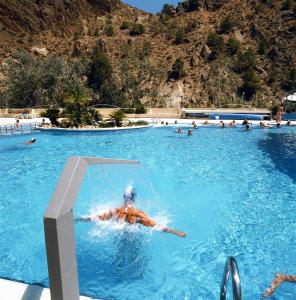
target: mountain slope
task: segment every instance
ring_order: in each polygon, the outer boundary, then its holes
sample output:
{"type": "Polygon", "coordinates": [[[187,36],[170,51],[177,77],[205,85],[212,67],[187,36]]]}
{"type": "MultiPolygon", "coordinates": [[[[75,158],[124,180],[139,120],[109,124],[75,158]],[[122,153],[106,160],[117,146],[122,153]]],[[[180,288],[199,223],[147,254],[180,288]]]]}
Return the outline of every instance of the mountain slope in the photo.
{"type": "Polygon", "coordinates": [[[89,55],[93,46],[99,41],[110,60],[115,71],[119,74],[119,66],[118,62],[123,55],[123,50],[129,45],[141,47],[145,43],[150,45],[149,58],[156,65],[162,65],[165,70],[160,87],[160,97],[167,105],[178,106],[190,106],[219,105],[229,102],[237,103],[244,95],[239,91],[244,85],[246,75],[236,71],[241,59],[239,54],[230,54],[226,46],[213,58],[213,48],[207,46],[208,34],[214,33],[223,38],[225,45],[231,37],[242,43],[239,52],[243,53],[249,49],[254,52],[256,61],[253,69],[257,88],[255,93],[251,99],[254,105],[265,106],[278,99],[288,92],[285,86],[289,72],[295,67],[296,58],[295,49],[296,42],[295,31],[295,8],[293,11],[293,0],[291,7],[285,7],[285,1],[267,0],[262,1],[236,0],[227,1],[217,0],[199,1],[199,8],[191,12],[178,12],[172,11],[171,16],[155,16],[130,7],[115,0],[48,0],[32,1],[0,0],[0,54],[1,58],[12,56],[17,49],[31,51],[32,47],[46,47],[50,54],[71,58],[75,48],[81,57],[89,55]],[[123,21],[142,23],[146,29],[144,34],[131,36],[128,29],[121,31],[120,26],[123,21]],[[168,76],[173,64],[178,57],[184,62],[184,73],[180,79],[174,80],[168,76]],[[230,30],[221,30],[221,25],[228,15],[233,23],[230,30]],[[111,35],[105,30],[110,24],[114,30],[111,35]],[[176,42],[176,34],[179,30],[182,36],[180,41],[176,42]]]}

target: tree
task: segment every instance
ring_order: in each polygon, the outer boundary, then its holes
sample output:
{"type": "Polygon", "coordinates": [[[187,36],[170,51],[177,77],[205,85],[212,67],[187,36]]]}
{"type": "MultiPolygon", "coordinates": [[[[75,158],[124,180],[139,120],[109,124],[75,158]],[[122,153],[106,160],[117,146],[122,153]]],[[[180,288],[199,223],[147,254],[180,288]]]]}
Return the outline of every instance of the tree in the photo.
{"type": "Polygon", "coordinates": [[[120,29],[123,30],[125,30],[129,28],[129,22],[126,20],[122,21],[122,22],[120,26],[120,29]]]}
{"type": "Polygon", "coordinates": [[[288,91],[292,91],[296,89],[296,69],[293,67],[288,73],[287,77],[284,82],[283,87],[284,89],[288,91]]]}
{"type": "Polygon", "coordinates": [[[231,32],[236,23],[235,24],[235,20],[230,16],[227,16],[227,17],[223,19],[222,23],[220,25],[220,32],[223,33],[227,34],[231,32]]]}
{"type": "Polygon", "coordinates": [[[175,42],[176,44],[180,44],[184,42],[185,37],[185,33],[183,29],[184,28],[178,28],[175,35],[175,42]]]}
{"type": "Polygon", "coordinates": [[[250,49],[240,54],[239,55],[237,61],[237,71],[240,73],[244,72],[252,68],[256,65],[256,56],[254,52],[250,49]]]}
{"type": "Polygon", "coordinates": [[[212,53],[211,52],[210,59],[212,60],[216,59],[219,54],[224,50],[225,46],[223,37],[222,37],[215,33],[211,33],[208,35],[207,44],[211,49],[212,53]]]}
{"type": "Polygon", "coordinates": [[[149,57],[142,57],[137,54],[137,50],[135,46],[130,46],[128,55],[124,57],[121,61],[121,89],[123,104],[126,108],[136,108],[142,106],[142,99],[145,97],[149,98],[152,92],[160,86],[161,80],[164,76],[162,65],[158,65],[154,64],[150,61],[149,57]]]}
{"type": "Polygon", "coordinates": [[[88,84],[92,89],[93,87],[94,91],[99,92],[102,86],[106,81],[111,79],[112,78],[113,70],[111,65],[107,57],[99,46],[96,46],[93,51],[92,57],[88,69],[88,84]]]}
{"type": "Polygon", "coordinates": [[[109,37],[113,36],[114,34],[114,26],[111,24],[107,24],[104,29],[104,33],[109,37]]]}
{"type": "Polygon", "coordinates": [[[95,114],[93,110],[89,110],[89,105],[91,98],[89,91],[80,83],[78,81],[75,86],[73,86],[72,90],[69,95],[65,100],[65,115],[71,124],[77,127],[83,124],[90,124],[100,118],[95,114]]]}
{"type": "Polygon", "coordinates": [[[144,34],[145,30],[145,29],[144,25],[137,23],[133,23],[131,26],[130,31],[131,32],[129,32],[131,36],[141,35],[144,34]]]}
{"type": "Polygon", "coordinates": [[[169,16],[173,16],[176,11],[175,7],[172,5],[168,4],[164,4],[162,10],[161,9],[161,14],[163,14],[169,16]]]}
{"type": "Polygon", "coordinates": [[[248,100],[252,98],[252,97],[260,87],[260,81],[254,70],[251,68],[249,68],[243,75],[244,84],[243,85],[240,89],[240,93],[245,95],[245,98],[248,100]]]}
{"type": "Polygon", "coordinates": [[[81,80],[85,73],[84,65],[78,61],[72,62],[67,62],[62,59],[51,56],[44,58],[36,58],[25,52],[17,52],[14,60],[10,59],[1,69],[5,78],[2,83],[5,87],[5,98],[9,106],[21,108],[41,106],[48,106],[52,105],[61,106],[63,101],[74,81],[81,80]]]}
{"type": "Polygon", "coordinates": [[[60,117],[60,109],[59,109],[55,107],[52,107],[45,110],[45,111],[41,113],[41,117],[49,118],[52,125],[55,126],[59,126],[58,118],[60,117]]]}
{"type": "Polygon", "coordinates": [[[126,116],[123,110],[119,109],[121,110],[115,110],[109,114],[110,118],[114,120],[116,128],[117,127],[121,127],[123,119],[127,117],[126,116]]]}
{"type": "Polygon", "coordinates": [[[181,58],[177,58],[172,66],[172,69],[170,73],[170,77],[176,80],[180,79],[183,75],[184,77],[184,63],[181,58]]]}
{"type": "Polygon", "coordinates": [[[228,52],[232,55],[235,55],[238,51],[241,45],[240,41],[234,38],[229,38],[227,42],[227,48],[228,52]]]}

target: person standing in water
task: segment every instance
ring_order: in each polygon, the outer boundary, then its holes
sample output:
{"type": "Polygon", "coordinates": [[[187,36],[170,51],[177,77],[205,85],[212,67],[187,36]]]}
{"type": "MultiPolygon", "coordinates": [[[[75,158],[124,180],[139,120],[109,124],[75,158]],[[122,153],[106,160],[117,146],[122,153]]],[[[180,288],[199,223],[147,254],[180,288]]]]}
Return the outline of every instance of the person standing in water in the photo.
{"type": "MultiPolygon", "coordinates": [[[[134,207],[136,196],[135,188],[130,185],[126,187],[124,195],[124,202],[123,206],[110,210],[106,213],[100,214],[97,216],[100,221],[104,221],[112,219],[112,218],[118,221],[122,220],[129,224],[140,224],[144,226],[154,228],[164,232],[171,233],[183,238],[186,237],[186,233],[164,226],[158,224],[153,220],[144,212],[134,207]]],[[[93,220],[88,217],[84,218],[77,219],[80,221],[89,222],[93,220]]]]}

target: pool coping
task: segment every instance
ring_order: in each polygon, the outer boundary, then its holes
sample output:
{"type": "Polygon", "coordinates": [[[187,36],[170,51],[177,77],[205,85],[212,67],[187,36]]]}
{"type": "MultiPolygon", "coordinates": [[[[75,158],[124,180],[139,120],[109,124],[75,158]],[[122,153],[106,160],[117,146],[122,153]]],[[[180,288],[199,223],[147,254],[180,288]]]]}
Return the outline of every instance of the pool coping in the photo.
{"type": "MultiPolygon", "coordinates": [[[[1,295],[1,299],[18,300],[51,300],[50,291],[50,289],[36,284],[37,285],[32,285],[20,282],[7,279],[0,278],[0,285],[1,295]]],[[[91,298],[84,296],[80,296],[80,300],[91,300],[95,298],[91,298]]]]}
{"type": "Polygon", "coordinates": [[[99,131],[97,132],[104,131],[118,131],[127,130],[138,129],[149,128],[154,126],[153,124],[149,124],[149,125],[136,126],[122,127],[100,128],[76,128],[78,129],[70,128],[54,128],[38,127],[38,130],[43,131],[55,131],[64,132],[62,131],[69,132],[94,132],[99,131]]]}

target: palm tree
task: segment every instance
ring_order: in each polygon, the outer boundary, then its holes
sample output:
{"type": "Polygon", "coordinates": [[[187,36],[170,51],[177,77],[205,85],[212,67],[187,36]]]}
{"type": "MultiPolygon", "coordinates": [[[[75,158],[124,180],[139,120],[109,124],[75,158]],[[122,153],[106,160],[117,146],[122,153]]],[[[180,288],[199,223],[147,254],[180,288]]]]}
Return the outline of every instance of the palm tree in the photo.
{"type": "Polygon", "coordinates": [[[83,116],[88,113],[88,106],[91,99],[91,97],[87,89],[80,84],[78,84],[74,86],[69,95],[65,100],[66,106],[65,111],[66,115],[71,123],[72,123],[77,127],[83,123],[83,116]]]}
{"type": "Polygon", "coordinates": [[[112,118],[114,121],[116,126],[119,127],[122,125],[122,122],[125,117],[126,119],[126,116],[123,110],[119,109],[121,110],[115,110],[109,114],[110,118],[112,118]]]}

